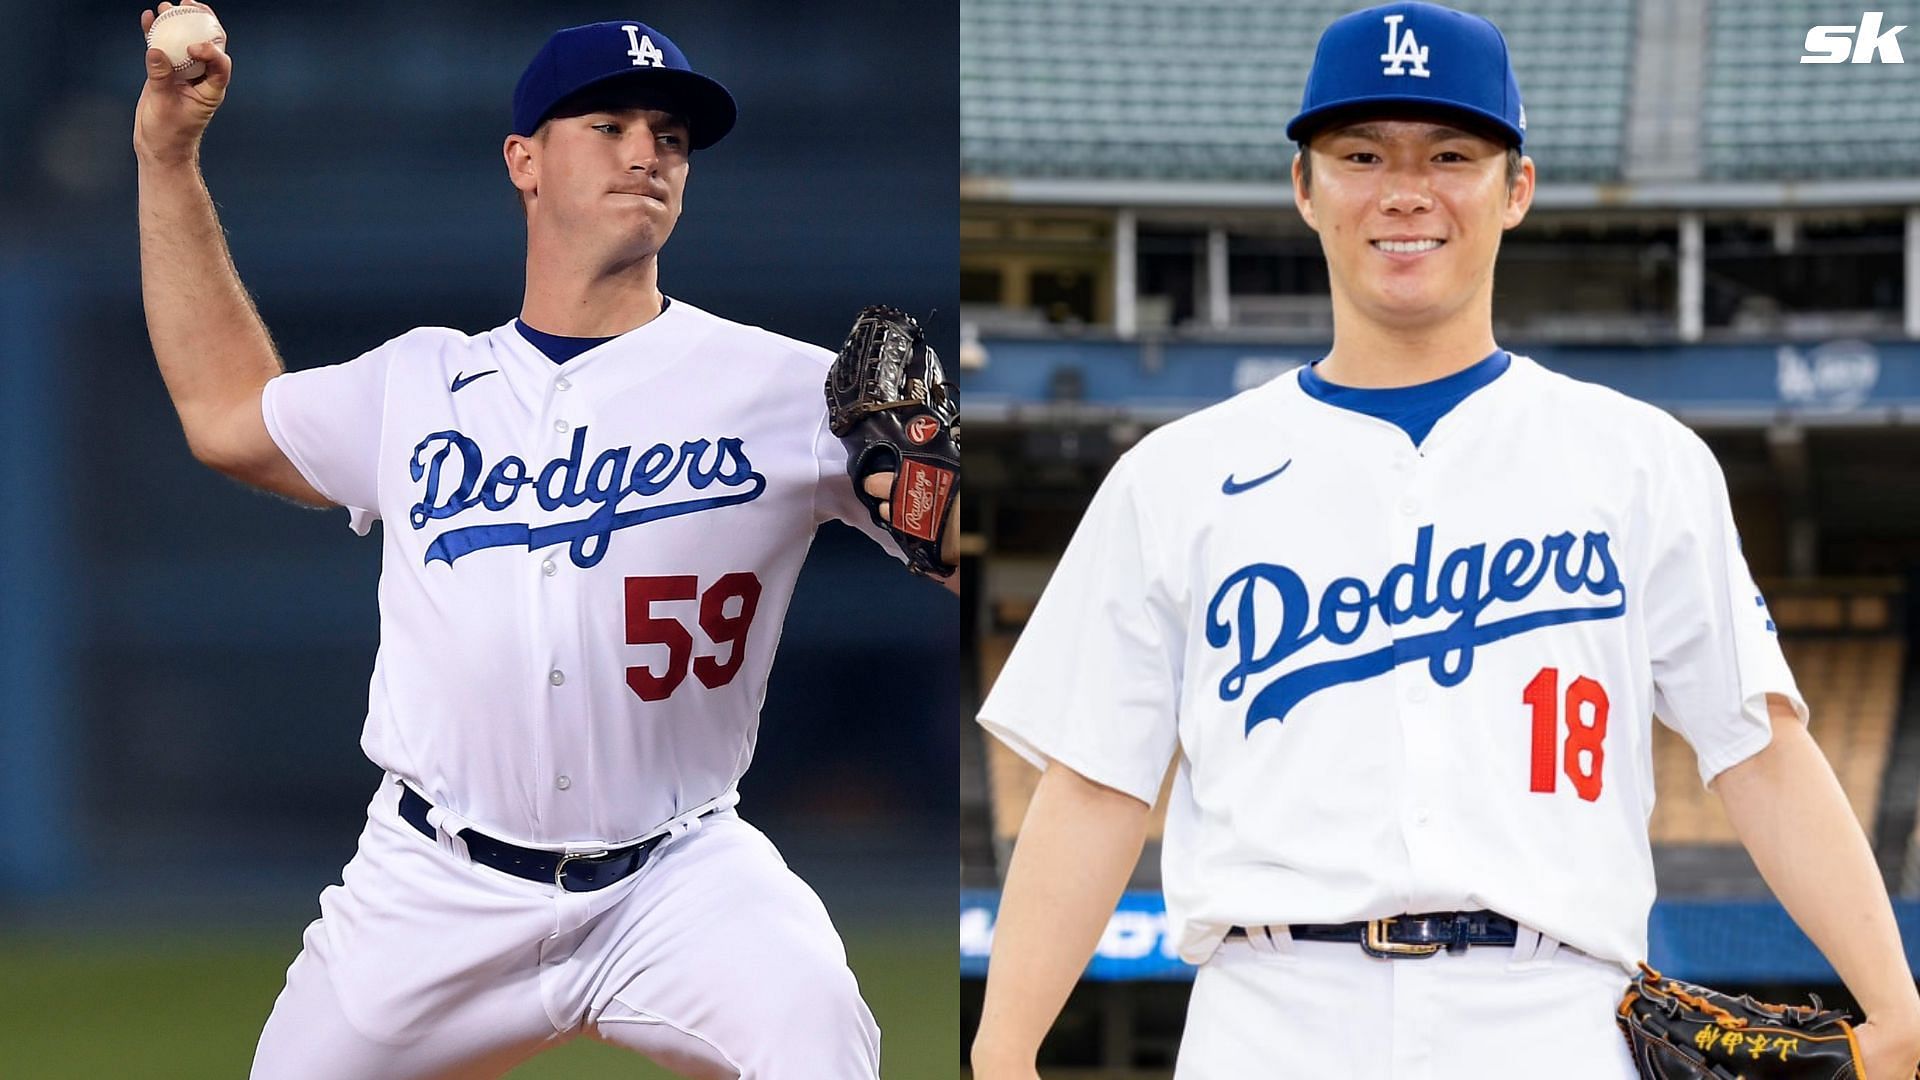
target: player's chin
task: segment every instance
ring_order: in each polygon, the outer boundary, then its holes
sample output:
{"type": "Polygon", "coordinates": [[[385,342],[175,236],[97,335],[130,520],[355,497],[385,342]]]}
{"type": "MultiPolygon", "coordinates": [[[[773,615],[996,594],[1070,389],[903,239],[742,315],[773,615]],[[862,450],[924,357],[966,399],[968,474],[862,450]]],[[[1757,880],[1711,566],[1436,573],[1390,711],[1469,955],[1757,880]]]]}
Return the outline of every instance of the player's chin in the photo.
{"type": "Polygon", "coordinates": [[[1450,303],[1447,298],[1432,290],[1410,288],[1406,289],[1387,289],[1376,293],[1368,306],[1373,320],[1382,325],[1404,328],[1417,328],[1438,323],[1459,305],[1450,303]]]}

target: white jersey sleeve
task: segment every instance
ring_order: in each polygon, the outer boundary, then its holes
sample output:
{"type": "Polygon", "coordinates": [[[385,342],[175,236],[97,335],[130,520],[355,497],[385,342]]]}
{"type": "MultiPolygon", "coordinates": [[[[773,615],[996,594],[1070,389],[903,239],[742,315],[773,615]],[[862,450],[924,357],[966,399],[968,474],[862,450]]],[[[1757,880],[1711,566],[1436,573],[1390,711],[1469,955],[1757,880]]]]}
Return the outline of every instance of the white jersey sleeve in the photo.
{"type": "Polygon", "coordinates": [[[823,411],[815,446],[819,475],[816,503],[816,521],[838,520],[864,533],[890,555],[904,564],[907,560],[891,533],[875,521],[857,494],[848,471],[850,458],[846,447],[828,426],[823,400],[823,411]]]}
{"type": "Polygon", "coordinates": [[[1152,804],[1176,746],[1184,635],[1182,609],[1169,594],[1169,582],[1143,512],[1130,457],[1123,457],[1100,487],[979,714],[979,723],[1041,769],[1054,760],[1090,779],[1152,804]]]}
{"type": "Polygon", "coordinates": [[[1804,722],[1809,712],[1784,658],[1770,614],[1744,560],[1732,515],[1723,473],[1707,446],[1694,434],[1675,425],[1675,443],[1667,471],[1659,478],[1653,515],[1655,552],[1644,593],[1656,715],[1694,748],[1702,783],[1766,747],[1772,736],[1766,695],[1777,693],[1789,701],[1804,722]]]}
{"type": "Polygon", "coordinates": [[[354,531],[364,535],[378,515],[377,477],[386,407],[388,373],[394,358],[405,352],[409,339],[435,331],[415,329],[344,363],[285,373],[269,381],[262,394],[262,411],[269,434],[301,475],[319,494],[349,510],[354,531]]]}

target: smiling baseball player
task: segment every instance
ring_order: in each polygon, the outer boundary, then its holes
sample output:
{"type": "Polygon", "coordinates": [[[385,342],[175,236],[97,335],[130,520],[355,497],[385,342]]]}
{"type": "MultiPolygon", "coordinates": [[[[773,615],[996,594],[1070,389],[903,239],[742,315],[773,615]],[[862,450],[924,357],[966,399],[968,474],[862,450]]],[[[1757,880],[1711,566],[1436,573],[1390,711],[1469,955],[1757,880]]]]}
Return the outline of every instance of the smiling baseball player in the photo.
{"type": "Polygon", "coordinates": [[[1522,108],[1503,37],[1489,21],[1428,4],[1402,2],[1341,17],[1322,36],[1292,137],[1296,208],[1320,239],[1333,283],[1334,345],[1321,361],[1153,432],[1119,460],[1095,497],[979,716],[984,726],[1045,770],[1008,871],[973,1058],[980,1080],[1035,1076],[1035,1052],[1091,951],[1140,850],[1148,811],[1171,759],[1176,767],[1162,850],[1169,933],[1198,970],[1176,1072],[1180,1078],[1339,1077],[1343,1080],[1622,1080],[1636,1074],[1613,1014],[1645,945],[1655,883],[1649,848],[1652,717],[1682,733],[1769,883],[1868,1011],[1859,1041],[1869,1080],[1906,1078],[1920,1055],[1920,1011],[1885,891],[1858,823],[1804,725],[1807,714],[1740,552],[1719,467],[1698,437],[1660,411],[1500,350],[1491,333],[1492,274],[1503,231],[1521,223],[1535,193],[1522,108]]]}
{"type": "MultiPolygon", "coordinates": [[[[783,616],[813,531],[828,518],[850,522],[900,554],[886,528],[891,471],[864,477],[871,510],[849,479],[850,447],[828,429],[826,351],[719,318],[659,292],[656,258],[678,219],[691,153],[721,141],[736,119],[733,98],[649,25],[619,20],[559,30],[540,49],[516,87],[504,165],[527,214],[526,292],[519,318],[483,334],[419,328],[340,365],[286,374],[234,271],[196,162],[202,133],[228,90],[233,64],[218,46],[195,46],[206,77],[182,83],[154,49],[136,119],[144,298],[155,353],[195,456],[224,473],[307,504],[346,507],[358,532],[382,520],[381,635],[362,747],[386,772],[343,884],[328,888],[259,1042],[252,1075],[280,1080],[490,1076],[580,1033],[645,1054],[686,1076],[813,1079],[876,1077],[880,1038],[824,908],[763,835],[734,813],[783,616]]],[[[918,458],[942,444],[940,423],[903,419],[916,447],[899,457],[860,454],[951,489],[953,476],[918,458]]],[[[927,539],[958,520],[916,493],[908,517],[927,539]]]]}

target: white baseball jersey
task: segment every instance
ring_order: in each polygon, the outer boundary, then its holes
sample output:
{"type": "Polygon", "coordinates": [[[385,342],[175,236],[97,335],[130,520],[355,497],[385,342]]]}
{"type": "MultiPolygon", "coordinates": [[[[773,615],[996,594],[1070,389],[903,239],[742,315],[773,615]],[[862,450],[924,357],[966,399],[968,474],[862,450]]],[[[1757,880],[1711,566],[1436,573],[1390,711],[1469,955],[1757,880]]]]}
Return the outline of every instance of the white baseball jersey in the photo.
{"type": "Polygon", "coordinates": [[[379,644],[362,747],[374,762],[413,783],[460,826],[527,844],[630,840],[731,791],[750,763],[768,675],[791,592],[816,526],[832,517],[854,524],[899,555],[855,497],[842,444],[828,431],[823,385],[831,353],[674,302],[652,322],[557,365],[509,324],[475,336],[437,327],[413,330],[345,364],[281,375],[267,385],[262,408],[272,437],[316,491],[351,510],[357,532],[384,521],[379,644]]]}
{"type": "Polygon", "coordinates": [[[1646,826],[1654,800],[1650,720],[1656,715],[1694,746],[1703,783],[1770,741],[1767,693],[1804,707],[1739,548],[1721,472],[1704,444],[1674,419],[1649,406],[1514,357],[1508,370],[1443,416],[1418,450],[1394,424],[1320,402],[1302,390],[1297,372],[1154,431],[1120,460],[1097,494],[980,714],[981,723],[1037,765],[1051,760],[1150,803],[1174,754],[1179,753],[1163,845],[1163,881],[1172,933],[1185,960],[1203,963],[1232,925],[1343,922],[1425,911],[1490,908],[1596,956],[1628,965],[1643,957],[1655,884],[1646,826]]]}

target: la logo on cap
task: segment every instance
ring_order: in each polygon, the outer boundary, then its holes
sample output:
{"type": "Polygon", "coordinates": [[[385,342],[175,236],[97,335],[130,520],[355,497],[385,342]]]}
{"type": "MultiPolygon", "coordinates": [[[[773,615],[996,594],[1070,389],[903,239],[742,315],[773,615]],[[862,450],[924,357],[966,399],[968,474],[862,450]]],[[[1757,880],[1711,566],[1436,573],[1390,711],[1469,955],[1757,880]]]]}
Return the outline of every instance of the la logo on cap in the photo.
{"type": "Polygon", "coordinates": [[[633,24],[626,24],[621,27],[628,39],[630,47],[627,54],[632,58],[633,66],[665,67],[663,53],[651,40],[650,36],[640,34],[641,27],[633,24]]]}
{"type": "Polygon", "coordinates": [[[1412,29],[1408,27],[1402,34],[1400,25],[1406,17],[1403,13],[1383,16],[1388,30],[1388,51],[1379,58],[1388,65],[1383,69],[1383,76],[1402,76],[1409,74],[1422,78],[1431,77],[1426,65],[1430,49],[1418,44],[1412,29]],[[1404,67],[1407,63],[1412,65],[1410,70],[1404,67]]]}

